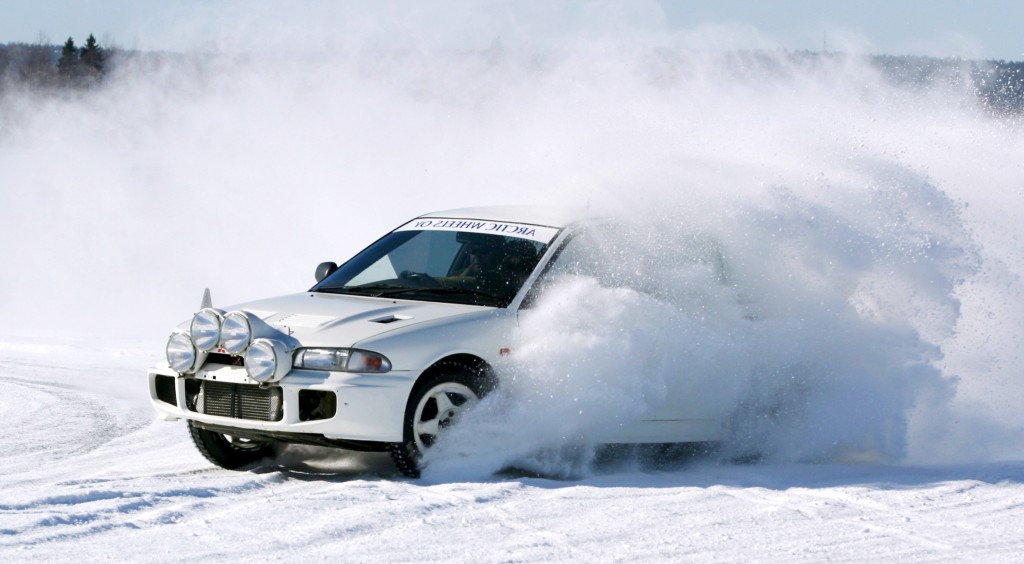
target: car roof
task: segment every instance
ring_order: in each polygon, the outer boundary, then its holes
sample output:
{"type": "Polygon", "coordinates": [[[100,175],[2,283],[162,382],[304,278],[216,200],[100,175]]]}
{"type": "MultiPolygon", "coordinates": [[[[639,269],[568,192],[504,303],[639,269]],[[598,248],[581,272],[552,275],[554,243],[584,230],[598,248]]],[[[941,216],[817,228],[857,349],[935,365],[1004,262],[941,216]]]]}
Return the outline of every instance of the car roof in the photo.
{"type": "Polygon", "coordinates": [[[511,206],[502,206],[471,207],[432,212],[420,217],[464,219],[474,219],[527,224],[561,228],[580,221],[605,216],[584,208],[533,206],[511,206]]]}

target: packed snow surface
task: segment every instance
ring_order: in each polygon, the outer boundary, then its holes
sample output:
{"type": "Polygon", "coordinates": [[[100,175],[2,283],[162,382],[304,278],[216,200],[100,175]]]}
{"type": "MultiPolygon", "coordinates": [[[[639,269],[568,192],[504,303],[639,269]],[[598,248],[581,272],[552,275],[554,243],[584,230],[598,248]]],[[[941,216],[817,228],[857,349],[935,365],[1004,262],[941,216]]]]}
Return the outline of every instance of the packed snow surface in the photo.
{"type": "MultiPolygon", "coordinates": [[[[1016,560],[1024,550],[1024,347],[1024,131],[1021,116],[991,111],[956,70],[894,82],[858,56],[731,50],[729,28],[664,32],[647,17],[624,18],[609,4],[584,12],[599,31],[539,37],[522,10],[470,3],[397,15],[317,3],[303,19],[285,9],[212,8],[198,29],[222,28],[224,37],[201,52],[148,54],[113,67],[102,84],[82,90],[0,90],[0,411],[0,561],[249,559],[554,561],[627,560],[1016,560]],[[435,447],[422,480],[402,479],[385,456],[289,446],[264,467],[236,473],[214,468],[193,448],[182,422],[155,422],[144,379],[172,327],[193,315],[207,286],[217,307],[308,289],[319,261],[340,261],[418,213],[459,207],[521,203],[587,207],[617,222],[586,263],[605,268],[563,276],[523,315],[500,386],[435,447]],[[590,438],[663,405],[677,393],[698,394],[704,407],[731,412],[729,439],[711,456],[604,449],[590,438]]],[[[187,34],[190,21],[168,27],[187,34]]]]}
{"type": "Polygon", "coordinates": [[[1015,560],[1024,546],[1024,462],[998,462],[929,466],[865,464],[737,464],[679,459],[647,467],[630,460],[614,461],[576,478],[548,477],[511,471],[469,481],[442,479],[407,480],[397,474],[386,457],[306,448],[287,451],[271,466],[244,473],[213,468],[188,442],[184,425],[153,421],[140,373],[159,343],[133,341],[96,343],[90,340],[5,338],[0,344],[0,364],[4,377],[0,410],[10,432],[4,434],[0,478],[0,561],[207,561],[222,560],[439,561],[629,561],[666,560],[708,561],[791,560],[1015,560]]]}

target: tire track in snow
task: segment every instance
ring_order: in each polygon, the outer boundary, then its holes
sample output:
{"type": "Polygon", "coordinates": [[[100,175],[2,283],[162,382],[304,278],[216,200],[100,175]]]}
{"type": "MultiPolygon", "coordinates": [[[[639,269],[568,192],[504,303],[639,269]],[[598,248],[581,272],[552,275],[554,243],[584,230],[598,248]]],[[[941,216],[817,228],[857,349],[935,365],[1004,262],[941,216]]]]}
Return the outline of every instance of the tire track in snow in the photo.
{"type": "Polygon", "coordinates": [[[146,529],[163,525],[171,525],[224,509],[223,499],[250,496],[284,480],[281,476],[225,473],[219,470],[185,473],[188,474],[224,474],[224,476],[208,476],[216,483],[203,487],[182,485],[196,480],[183,475],[168,475],[156,480],[140,480],[133,477],[111,480],[97,480],[68,488],[72,492],[0,505],[0,519],[15,522],[0,529],[0,546],[37,546],[83,540],[119,529],[146,529]],[[166,487],[159,487],[164,480],[172,480],[166,487]]]}
{"type": "Polygon", "coordinates": [[[503,530],[502,537],[509,535],[518,535],[515,548],[517,554],[536,552],[542,555],[544,560],[587,561],[597,562],[608,558],[599,551],[593,551],[572,540],[566,534],[530,524],[519,514],[504,507],[509,504],[528,503],[526,499],[517,501],[528,487],[521,483],[495,484],[486,483],[445,486],[423,486],[416,489],[414,494],[427,504],[420,507],[428,510],[418,518],[425,520],[434,518],[444,521],[455,521],[458,515],[459,527],[496,527],[503,530]],[[472,493],[469,488],[482,490],[482,493],[472,493]],[[465,492],[458,488],[467,487],[465,492]]]}
{"type": "Polygon", "coordinates": [[[91,340],[78,343],[48,339],[44,341],[23,340],[0,343],[0,415],[9,427],[18,430],[4,442],[6,456],[0,459],[0,474],[7,487],[39,480],[59,472],[59,467],[78,457],[88,456],[112,442],[135,433],[152,422],[153,416],[145,402],[144,368],[138,365],[146,356],[130,346],[103,347],[95,345],[91,340]]]}
{"type": "MultiPolygon", "coordinates": [[[[888,500],[893,497],[890,491],[864,487],[793,488],[778,490],[755,487],[745,488],[723,487],[718,490],[759,510],[752,509],[753,514],[763,513],[764,520],[773,523],[775,527],[788,521],[809,520],[829,524],[829,535],[813,539],[819,543],[818,549],[847,551],[853,545],[879,545],[877,537],[891,539],[883,544],[887,557],[946,558],[955,555],[960,547],[953,539],[970,537],[974,532],[958,523],[935,514],[934,510],[939,508],[925,507],[915,511],[908,511],[905,503],[893,504],[875,500],[882,495],[888,500]]],[[[913,489],[908,489],[908,495],[913,495],[913,489]]],[[[800,539],[804,543],[812,539],[800,539]]]]}
{"type": "MultiPolygon", "coordinates": [[[[16,415],[18,435],[8,443],[8,455],[0,466],[3,474],[22,472],[39,466],[56,464],[65,459],[91,452],[117,438],[134,432],[150,422],[134,412],[114,411],[101,397],[72,385],[13,377],[5,377],[5,387],[19,388],[15,390],[8,389],[6,395],[15,397],[19,404],[32,406],[16,415]]],[[[11,406],[7,400],[5,410],[18,413],[18,406],[11,406]]]]}

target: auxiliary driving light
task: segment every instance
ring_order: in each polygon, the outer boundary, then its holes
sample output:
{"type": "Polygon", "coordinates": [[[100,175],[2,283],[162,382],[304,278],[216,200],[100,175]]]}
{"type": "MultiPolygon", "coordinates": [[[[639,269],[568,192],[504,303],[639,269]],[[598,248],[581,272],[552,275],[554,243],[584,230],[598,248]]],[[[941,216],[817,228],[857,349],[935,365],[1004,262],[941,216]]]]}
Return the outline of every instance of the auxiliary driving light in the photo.
{"type": "Polygon", "coordinates": [[[258,382],[263,383],[280,380],[292,369],[291,354],[295,347],[274,339],[259,338],[254,341],[245,353],[245,368],[250,378],[258,382]]]}
{"type": "Polygon", "coordinates": [[[222,313],[217,310],[210,308],[206,308],[195,314],[191,323],[190,330],[191,339],[195,346],[200,350],[208,352],[216,348],[220,340],[221,333],[222,313]]]}
{"type": "Polygon", "coordinates": [[[234,311],[225,315],[221,327],[220,337],[221,347],[229,354],[238,354],[246,350],[250,345],[252,341],[252,329],[246,312],[238,311],[234,311]]]}
{"type": "Polygon", "coordinates": [[[193,370],[195,366],[197,357],[197,352],[188,334],[181,332],[173,332],[169,338],[166,347],[166,357],[169,365],[172,369],[181,374],[189,372],[193,370]]]}

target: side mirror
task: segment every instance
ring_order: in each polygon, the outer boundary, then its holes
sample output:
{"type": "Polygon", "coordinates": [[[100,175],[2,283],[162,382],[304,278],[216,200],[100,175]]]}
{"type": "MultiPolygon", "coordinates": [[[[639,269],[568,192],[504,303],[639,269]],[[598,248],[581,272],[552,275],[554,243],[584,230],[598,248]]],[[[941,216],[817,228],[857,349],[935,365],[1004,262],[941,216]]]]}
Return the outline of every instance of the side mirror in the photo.
{"type": "Polygon", "coordinates": [[[323,262],[318,265],[315,272],[315,278],[318,283],[338,269],[338,265],[333,262],[323,262]]]}

